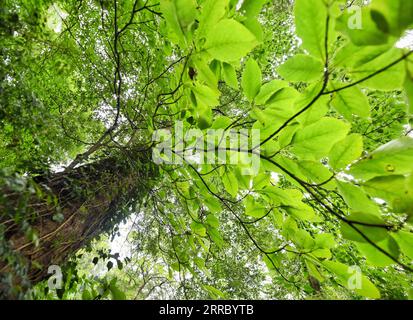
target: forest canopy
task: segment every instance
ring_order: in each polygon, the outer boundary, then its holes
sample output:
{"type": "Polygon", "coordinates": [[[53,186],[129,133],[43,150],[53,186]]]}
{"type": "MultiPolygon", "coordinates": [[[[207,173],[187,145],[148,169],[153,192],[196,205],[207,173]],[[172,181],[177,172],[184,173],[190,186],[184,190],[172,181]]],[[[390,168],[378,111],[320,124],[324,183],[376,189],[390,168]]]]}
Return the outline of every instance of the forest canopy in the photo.
{"type": "Polygon", "coordinates": [[[307,299],[413,299],[413,32],[413,1],[399,0],[32,0],[0,0],[0,57],[0,298],[9,299],[307,299]]]}

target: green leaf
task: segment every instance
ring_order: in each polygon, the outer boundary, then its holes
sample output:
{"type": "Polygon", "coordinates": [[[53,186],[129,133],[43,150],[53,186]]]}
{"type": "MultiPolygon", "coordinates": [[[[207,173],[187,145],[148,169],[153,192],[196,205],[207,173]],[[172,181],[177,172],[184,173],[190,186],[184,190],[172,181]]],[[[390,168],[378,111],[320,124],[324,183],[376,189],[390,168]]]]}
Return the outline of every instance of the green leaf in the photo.
{"type": "Polygon", "coordinates": [[[204,85],[197,84],[192,90],[194,93],[196,98],[197,104],[197,106],[209,107],[213,107],[219,105],[219,101],[220,93],[219,91],[211,88],[211,87],[204,85]]]}
{"type": "Polygon", "coordinates": [[[377,204],[367,197],[366,193],[360,188],[350,183],[346,183],[339,181],[337,181],[338,190],[341,195],[344,199],[347,205],[348,205],[352,212],[363,212],[375,215],[377,216],[380,215],[380,210],[377,204]]]}
{"type": "Polygon", "coordinates": [[[212,213],[218,213],[222,211],[222,209],[220,201],[213,196],[208,196],[204,198],[205,205],[207,206],[212,213]]]}
{"type": "Polygon", "coordinates": [[[325,281],[324,280],[324,277],[322,276],[320,272],[317,268],[315,264],[310,261],[311,260],[306,259],[305,261],[308,273],[316,279],[321,282],[325,281]]]}
{"type": "Polygon", "coordinates": [[[235,20],[231,19],[224,19],[219,22],[212,28],[208,34],[205,46],[206,51],[213,57],[218,60],[226,62],[231,62],[239,60],[252,50],[256,46],[258,45],[258,42],[254,35],[244,26],[235,20]]]}
{"type": "Polygon", "coordinates": [[[398,213],[406,213],[410,215],[413,214],[413,189],[408,186],[409,180],[405,176],[401,175],[393,175],[387,176],[377,177],[363,183],[363,187],[370,196],[382,199],[388,202],[391,207],[393,212],[398,213]]]}
{"type": "Polygon", "coordinates": [[[382,146],[368,155],[368,156],[352,165],[350,169],[350,174],[359,179],[367,180],[377,176],[394,175],[400,175],[409,174],[413,168],[413,139],[408,137],[403,137],[382,146]]]}
{"type": "Polygon", "coordinates": [[[280,148],[284,148],[291,144],[293,138],[295,134],[300,128],[299,124],[297,123],[293,123],[285,128],[280,134],[278,140],[280,148]]]}
{"type": "Polygon", "coordinates": [[[261,218],[266,215],[268,211],[265,206],[261,204],[257,201],[251,196],[247,196],[244,201],[245,205],[245,214],[252,217],[257,218],[261,218]]]}
{"type": "Polygon", "coordinates": [[[222,248],[224,241],[218,229],[213,227],[210,227],[207,229],[208,233],[208,234],[213,242],[220,248],[222,248]]]}
{"type": "Polygon", "coordinates": [[[374,299],[380,299],[380,292],[375,286],[368,278],[361,274],[360,285],[358,288],[357,284],[357,279],[351,279],[357,276],[352,269],[348,266],[344,264],[338,262],[330,261],[324,261],[320,263],[325,267],[325,268],[336,276],[339,283],[347,288],[354,290],[360,295],[366,297],[374,299]]]}
{"type": "MultiPolygon", "coordinates": [[[[396,264],[396,262],[388,256],[375,247],[368,243],[356,243],[356,245],[361,254],[365,256],[368,263],[372,265],[380,267],[384,267],[390,265],[396,264]]],[[[400,252],[399,247],[396,241],[391,237],[389,236],[381,241],[375,242],[375,245],[379,247],[392,257],[398,259],[400,252]]]]}
{"type": "Polygon", "coordinates": [[[393,175],[389,176],[376,177],[363,183],[363,187],[370,196],[378,198],[391,202],[403,195],[405,191],[406,181],[405,176],[401,175],[393,175]]]}
{"type": "Polygon", "coordinates": [[[255,18],[251,17],[244,21],[243,20],[243,25],[253,34],[260,43],[264,41],[264,32],[260,23],[257,18],[255,18]]]}
{"type": "Polygon", "coordinates": [[[337,246],[337,244],[335,240],[335,236],[332,234],[326,233],[322,233],[324,234],[316,234],[315,236],[315,240],[317,247],[321,248],[332,249],[337,246]]]}
{"type": "Polygon", "coordinates": [[[178,41],[182,45],[186,46],[185,41],[185,35],[189,30],[190,25],[195,21],[196,13],[196,2],[193,0],[166,0],[161,2],[161,11],[166,21],[170,33],[174,34],[173,38],[178,44],[178,41]]]}
{"type": "Polygon", "coordinates": [[[401,49],[397,48],[392,48],[376,58],[350,71],[348,75],[352,77],[353,81],[359,81],[364,80],[359,86],[377,90],[388,91],[398,90],[403,88],[404,80],[405,82],[406,71],[403,63],[397,63],[389,68],[389,65],[393,62],[402,57],[403,53],[401,49]]]}
{"type": "Polygon", "coordinates": [[[271,186],[270,186],[261,191],[261,193],[267,196],[272,201],[274,206],[281,206],[290,215],[298,219],[305,221],[320,222],[319,218],[311,207],[303,202],[302,201],[303,195],[299,190],[289,189],[285,190],[271,186]]]}
{"type": "Polygon", "coordinates": [[[254,190],[260,190],[270,185],[270,180],[271,178],[269,174],[265,173],[262,173],[254,177],[253,182],[253,186],[254,190]]]}
{"type": "Polygon", "coordinates": [[[347,134],[350,128],[350,126],[342,121],[332,118],[324,118],[308,126],[297,132],[293,139],[293,146],[292,151],[297,155],[305,159],[312,159],[316,160],[327,155],[335,143],[343,139],[347,134]]]}
{"type": "Polygon", "coordinates": [[[369,240],[375,242],[385,239],[388,235],[385,222],[379,216],[367,213],[361,212],[356,212],[346,217],[347,221],[352,222],[352,224],[342,221],[341,224],[341,232],[344,238],[354,241],[359,242],[366,242],[369,240]]]}
{"type": "Polygon", "coordinates": [[[273,80],[271,81],[266,83],[261,86],[259,94],[256,96],[255,101],[257,105],[265,105],[267,102],[275,93],[288,86],[288,83],[285,82],[280,80],[273,80]]]}
{"type": "MultiPolygon", "coordinates": [[[[354,114],[362,118],[368,118],[370,115],[370,109],[369,102],[365,94],[364,95],[358,87],[352,87],[347,89],[336,92],[332,101],[331,102],[334,108],[342,115],[348,120],[351,121],[354,114]]],[[[343,87],[343,84],[336,84],[333,86],[333,90],[337,88],[343,87]]]]}
{"type": "Polygon", "coordinates": [[[372,11],[377,14],[371,16],[376,23],[376,24],[382,32],[389,33],[396,37],[400,37],[407,28],[413,24],[413,2],[404,0],[374,0],[371,5],[372,11]]]}
{"type": "Polygon", "coordinates": [[[359,14],[359,11],[345,11],[337,20],[337,29],[343,33],[348,35],[350,39],[355,45],[360,47],[365,46],[375,46],[387,44],[388,40],[388,35],[382,32],[377,26],[374,20],[372,19],[371,8],[365,7],[361,9],[361,14],[359,14]]]}
{"type": "Polygon", "coordinates": [[[227,63],[224,62],[223,65],[223,71],[222,69],[223,74],[223,78],[226,83],[231,87],[236,90],[238,90],[239,87],[237,75],[235,68],[231,65],[227,63]]]}
{"type": "Polygon", "coordinates": [[[203,287],[210,295],[212,299],[225,299],[226,297],[226,296],[223,292],[216,288],[212,286],[208,285],[203,285],[203,287]]]}
{"type": "Polygon", "coordinates": [[[323,60],[324,61],[326,55],[325,50],[327,11],[326,6],[323,1],[317,0],[296,0],[294,9],[296,30],[297,35],[302,39],[303,43],[302,45],[304,49],[308,50],[312,55],[323,60]]]}
{"type": "Polygon", "coordinates": [[[262,8],[264,4],[268,2],[268,0],[244,0],[240,9],[241,13],[250,18],[250,17],[254,17],[258,15],[261,11],[262,8]]]}
{"type": "Polygon", "coordinates": [[[263,260],[267,268],[270,272],[273,272],[277,270],[274,268],[279,268],[281,259],[279,254],[270,254],[266,255],[263,255],[263,260]]]}
{"type": "MultiPolygon", "coordinates": [[[[297,99],[299,95],[299,94],[296,89],[289,87],[285,87],[287,88],[282,88],[270,96],[266,103],[271,111],[275,111],[282,110],[288,106],[292,106],[297,99]]],[[[285,113],[291,114],[293,110],[285,110],[285,113]]]]}
{"type": "Polygon", "coordinates": [[[123,292],[117,287],[116,283],[116,279],[113,279],[110,284],[109,288],[112,295],[113,300],[126,300],[126,296],[124,292],[123,292]]]}
{"type": "Polygon", "coordinates": [[[210,214],[209,214],[206,219],[205,222],[210,226],[214,228],[218,228],[219,226],[219,221],[217,217],[214,216],[216,215],[210,214]]]}
{"type": "Polygon", "coordinates": [[[206,59],[201,59],[200,56],[198,57],[193,59],[197,75],[196,76],[197,81],[208,86],[212,88],[216,88],[218,83],[218,79],[217,76],[211,68],[206,59]]]}
{"type": "Polygon", "coordinates": [[[207,231],[205,227],[202,223],[200,223],[193,221],[190,226],[192,231],[199,236],[204,237],[206,236],[207,231]]]}
{"type": "Polygon", "coordinates": [[[317,80],[322,80],[323,76],[324,67],[321,61],[311,56],[299,54],[289,59],[282,65],[277,69],[278,74],[282,76],[285,80],[293,82],[309,82],[317,80]]]}
{"type": "Polygon", "coordinates": [[[385,53],[389,50],[388,45],[374,46],[365,46],[361,47],[357,46],[350,42],[343,46],[337,53],[334,58],[334,65],[337,66],[343,67],[350,70],[356,69],[373,60],[385,53]]]}
{"type": "Polygon", "coordinates": [[[244,71],[242,75],[241,85],[243,89],[245,95],[250,102],[252,102],[259,92],[261,87],[262,79],[261,69],[258,64],[254,59],[250,58],[247,62],[244,71]]]}
{"type": "Polygon", "coordinates": [[[404,83],[404,88],[408,105],[408,114],[412,119],[413,115],[413,77],[412,75],[408,75],[406,78],[405,85],[404,83]]]}
{"type": "Polygon", "coordinates": [[[222,177],[222,181],[226,190],[232,197],[236,197],[236,196],[238,192],[238,181],[235,175],[231,170],[227,170],[223,176],[222,177]]]}
{"type": "Polygon", "coordinates": [[[85,289],[84,289],[82,293],[82,300],[92,300],[92,296],[89,290],[85,289]]]}
{"type": "Polygon", "coordinates": [[[199,26],[197,30],[198,37],[205,37],[210,29],[221,20],[224,16],[226,12],[229,2],[228,0],[206,0],[202,7],[201,14],[199,20],[199,26]]]}
{"type": "Polygon", "coordinates": [[[229,117],[223,116],[219,117],[217,117],[213,123],[211,127],[211,129],[224,129],[230,126],[233,121],[229,117]]]}
{"type": "Polygon", "coordinates": [[[401,251],[411,260],[413,260],[413,233],[404,231],[398,231],[397,233],[393,233],[392,235],[395,240],[396,240],[401,251]]]}
{"type": "Polygon", "coordinates": [[[298,229],[291,237],[291,241],[293,241],[298,247],[306,250],[310,250],[314,248],[315,244],[315,242],[311,235],[306,231],[302,229],[298,229]]]}
{"type": "MultiPolygon", "coordinates": [[[[318,184],[324,183],[328,180],[330,180],[333,174],[319,161],[303,160],[299,161],[294,161],[297,165],[301,173],[300,175],[298,172],[298,176],[305,181],[309,183],[318,184]]],[[[328,183],[323,186],[327,187],[328,183]]]]}
{"type": "Polygon", "coordinates": [[[305,90],[300,96],[295,103],[296,110],[303,110],[303,108],[307,108],[306,112],[303,113],[296,118],[303,126],[307,126],[322,119],[329,111],[329,97],[326,95],[318,96],[322,88],[322,84],[319,82],[308,86],[305,90]]]}
{"type": "Polygon", "coordinates": [[[361,135],[357,134],[351,134],[342,140],[336,143],[330,151],[328,156],[330,165],[333,169],[337,170],[345,168],[353,161],[361,157],[363,150],[363,140],[361,135]]]}

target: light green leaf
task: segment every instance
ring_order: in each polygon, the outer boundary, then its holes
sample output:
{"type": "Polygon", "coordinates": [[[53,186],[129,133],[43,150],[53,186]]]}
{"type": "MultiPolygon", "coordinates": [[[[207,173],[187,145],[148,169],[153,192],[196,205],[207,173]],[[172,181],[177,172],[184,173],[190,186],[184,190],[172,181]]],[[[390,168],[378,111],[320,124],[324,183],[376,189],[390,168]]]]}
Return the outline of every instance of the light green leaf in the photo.
{"type": "Polygon", "coordinates": [[[337,181],[338,190],[341,195],[344,199],[347,205],[348,205],[352,212],[363,212],[375,215],[377,216],[380,215],[380,210],[377,204],[367,197],[366,193],[360,188],[350,183],[340,182],[342,181],[337,181]]]}
{"type": "Polygon", "coordinates": [[[375,242],[375,245],[379,247],[387,253],[387,255],[385,254],[375,247],[368,243],[356,243],[356,246],[362,255],[366,257],[368,263],[372,265],[380,267],[384,267],[389,265],[396,264],[396,262],[388,256],[388,255],[396,259],[397,260],[400,253],[399,247],[396,241],[391,237],[389,236],[381,241],[375,242]]]}
{"type": "Polygon", "coordinates": [[[238,181],[235,175],[231,170],[227,170],[223,176],[222,177],[222,181],[226,190],[232,197],[236,197],[236,196],[238,192],[238,181]]]}
{"type": "Polygon", "coordinates": [[[404,231],[398,231],[397,233],[393,233],[392,235],[393,237],[397,242],[401,250],[409,259],[413,261],[413,233],[404,231]]]}
{"type": "Polygon", "coordinates": [[[326,156],[333,146],[336,143],[344,138],[350,130],[350,126],[346,123],[337,119],[331,118],[322,118],[322,119],[308,126],[297,132],[293,139],[293,146],[292,151],[297,155],[305,159],[312,159],[317,160],[324,156],[326,156]]]}
{"type": "Polygon", "coordinates": [[[224,241],[218,229],[213,227],[209,227],[207,230],[208,234],[213,242],[220,248],[224,245],[224,241]]]}
{"type": "Polygon", "coordinates": [[[206,205],[212,213],[220,213],[222,210],[221,204],[219,200],[212,196],[209,196],[204,198],[204,201],[206,205]]]}
{"type": "Polygon", "coordinates": [[[350,240],[358,242],[366,242],[371,241],[376,242],[384,240],[388,235],[385,222],[379,216],[367,213],[361,212],[355,212],[345,218],[351,223],[349,223],[342,221],[341,224],[341,232],[344,238],[350,240]]]}
{"type": "Polygon", "coordinates": [[[247,62],[242,76],[241,85],[243,89],[245,95],[250,102],[252,102],[259,92],[261,87],[262,79],[261,69],[258,64],[254,59],[250,58],[247,62]]]}
{"type": "MultiPolygon", "coordinates": [[[[347,89],[336,92],[332,101],[331,102],[334,108],[348,120],[351,121],[354,114],[362,118],[368,118],[370,115],[370,109],[369,102],[365,94],[364,95],[358,87],[352,87],[347,89]]],[[[343,84],[335,84],[332,89],[343,87],[343,84]]]]}
{"type": "Polygon", "coordinates": [[[367,7],[363,7],[360,12],[358,7],[356,10],[346,10],[337,20],[337,29],[343,33],[348,35],[351,41],[357,46],[375,46],[387,44],[388,40],[388,35],[380,31],[375,22],[373,21],[371,13],[371,8],[367,7]]]}
{"type": "Polygon", "coordinates": [[[203,287],[208,293],[209,291],[210,296],[214,299],[225,299],[226,297],[226,296],[223,292],[216,288],[212,286],[208,285],[203,285],[203,287]]]}
{"type": "Polygon", "coordinates": [[[259,94],[256,96],[255,101],[257,105],[265,105],[270,98],[277,92],[283,88],[287,87],[288,83],[285,82],[280,80],[273,80],[271,81],[266,83],[261,86],[259,94]]]}
{"type": "Polygon", "coordinates": [[[309,82],[322,79],[324,67],[321,61],[311,56],[299,54],[294,56],[286,61],[286,62],[277,69],[278,74],[282,76],[285,80],[293,82],[309,82]]]}
{"type": "Polygon", "coordinates": [[[337,246],[337,244],[335,240],[335,236],[333,234],[327,233],[323,233],[321,234],[316,234],[315,236],[315,240],[317,247],[322,248],[332,249],[337,246]]]}
{"type": "Polygon", "coordinates": [[[372,17],[378,27],[381,31],[385,33],[389,33],[396,37],[400,37],[407,28],[413,24],[413,2],[404,0],[374,0],[371,5],[372,11],[372,17]]]}
{"type": "Polygon", "coordinates": [[[201,14],[199,20],[199,26],[197,31],[198,37],[205,37],[209,30],[223,18],[229,3],[229,0],[206,0],[202,7],[201,14]]]}
{"type": "Polygon", "coordinates": [[[213,27],[211,29],[207,36],[207,40],[204,47],[211,56],[218,60],[226,62],[231,62],[239,60],[252,50],[256,46],[258,45],[258,42],[254,35],[244,26],[235,20],[231,19],[224,19],[219,22],[213,27]]]}
{"type": "Polygon", "coordinates": [[[245,207],[245,214],[252,217],[257,218],[261,218],[266,215],[268,211],[265,206],[256,201],[252,196],[247,196],[245,200],[244,199],[245,207]]]}
{"type": "Polygon", "coordinates": [[[248,17],[253,17],[257,16],[260,12],[264,4],[268,2],[268,0],[244,0],[240,9],[241,13],[248,17]]]}
{"type": "Polygon", "coordinates": [[[412,75],[408,75],[406,78],[405,85],[404,83],[404,88],[408,105],[408,111],[407,109],[408,114],[412,119],[413,117],[413,77],[412,75]]]}
{"type": "Polygon", "coordinates": [[[344,264],[338,262],[330,261],[324,261],[320,263],[325,267],[325,268],[336,276],[339,283],[345,287],[349,289],[354,290],[362,296],[374,299],[380,299],[380,292],[370,280],[364,275],[360,275],[361,277],[360,286],[358,286],[358,279],[354,279],[357,277],[357,272],[354,272],[352,268],[344,264]]]}
{"type": "Polygon", "coordinates": [[[269,186],[261,191],[262,194],[267,196],[271,200],[275,206],[281,205],[283,209],[290,215],[298,219],[305,221],[319,222],[321,218],[319,218],[311,207],[303,202],[302,203],[303,194],[298,190],[290,189],[284,190],[277,187],[269,186]]]}
{"type": "Polygon", "coordinates": [[[186,33],[189,31],[189,27],[195,20],[197,10],[196,9],[196,2],[193,0],[165,0],[160,3],[161,9],[162,14],[166,21],[170,33],[174,35],[173,39],[178,43],[178,42],[182,45],[186,46],[185,37],[186,33]]]}
{"type": "Polygon", "coordinates": [[[309,183],[320,184],[325,183],[324,187],[327,187],[326,181],[330,180],[333,174],[328,170],[328,168],[318,161],[304,160],[298,160],[300,161],[295,161],[301,173],[302,174],[298,174],[300,178],[309,183]]]}
{"type": "Polygon", "coordinates": [[[344,139],[336,143],[331,150],[329,154],[329,163],[332,168],[337,170],[342,169],[348,166],[353,161],[361,157],[363,150],[363,141],[362,137],[358,134],[351,134],[344,139]]]}
{"type": "Polygon", "coordinates": [[[409,174],[413,168],[413,139],[408,137],[403,137],[382,146],[363,159],[351,166],[350,170],[350,174],[357,178],[366,180],[377,176],[392,175],[400,175],[409,174]]]}
{"type": "Polygon", "coordinates": [[[298,229],[295,233],[291,235],[291,239],[290,240],[294,242],[298,247],[306,250],[310,250],[314,248],[315,244],[315,242],[310,233],[302,229],[298,229]]]}
{"type": "Polygon", "coordinates": [[[264,38],[264,32],[260,23],[257,18],[252,18],[254,17],[250,18],[246,19],[248,20],[243,21],[243,25],[253,34],[260,43],[263,42],[264,38]]]}
{"type": "Polygon", "coordinates": [[[353,81],[358,81],[365,80],[358,86],[385,91],[390,91],[402,89],[405,79],[406,71],[404,66],[401,62],[394,65],[389,68],[388,67],[391,63],[402,57],[403,53],[401,49],[397,48],[393,48],[367,63],[350,71],[349,74],[353,79],[353,81]],[[373,76],[373,73],[383,69],[383,71],[378,73],[373,76]]]}
{"type": "Polygon", "coordinates": [[[223,73],[223,78],[226,83],[231,87],[236,90],[238,90],[239,87],[237,75],[235,68],[231,65],[227,63],[224,62],[222,71],[223,73]]]}
{"type": "Polygon", "coordinates": [[[198,106],[204,106],[211,107],[219,105],[219,101],[220,93],[219,91],[208,86],[204,85],[197,84],[192,90],[194,92],[198,106]]]}
{"type": "Polygon", "coordinates": [[[210,214],[209,214],[206,219],[205,222],[210,226],[214,228],[218,228],[219,226],[219,221],[217,217],[214,216],[216,215],[210,214]]]}
{"type": "Polygon", "coordinates": [[[391,207],[393,212],[398,213],[402,213],[413,214],[413,190],[409,188],[408,184],[408,180],[405,176],[401,175],[392,175],[388,176],[376,177],[363,183],[363,187],[369,195],[373,197],[382,199],[388,202],[391,207]]]}
{"type": "Polygon", "coordinates": [[[190,226],[192,231],[199,236],[204,237],[205,237],[207,232],[205,227],[202,223],[198,223],[194,221],[193,221],[190,226]]]}
{"type": "Polygon", "coordinates": [[[270,181],[271,177],[268,173],[262,173],[254,177],[253,182],[253,186],[254,190],[260,190],[270,185],[270,181]]]}
{"type": "Polygon", "coordinates": [[[296,34],[303,40],[303,48],[309,51],[314,56],[323,60],[324,61],[326,55],[325,52],[325,48],[327,12],[327,8],[323,1],[317,0],[296,0],[294,9],[295,15],[296,34]]]}
{"type": "Polygon", "coordinates": [[[120,290],[118,286],[116,284],[116,278],[110,282],[109,288],[112,295],[113,300],[126,300],[126,296],[124,292],[120,290]]]}

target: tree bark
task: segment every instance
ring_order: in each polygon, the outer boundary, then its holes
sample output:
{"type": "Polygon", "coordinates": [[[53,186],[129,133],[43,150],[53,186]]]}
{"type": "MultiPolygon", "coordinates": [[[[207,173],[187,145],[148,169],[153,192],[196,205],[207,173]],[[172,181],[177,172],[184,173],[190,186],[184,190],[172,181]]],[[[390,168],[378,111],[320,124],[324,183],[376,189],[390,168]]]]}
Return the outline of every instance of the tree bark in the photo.
{"type": "Polygon", "coordinates": [[[0,254],[0,277],[3,281],[0,285],[0,296],[7,297],[13,296],[12,287],[30,286],[46,278],[48,267],[52,265],[61,265],[76,251],[87,244],[98,235],[111,229],[118,222],[125,218],[131,211],[131,206],[141,201],[148,192],[152,180],[156,175],[156,169],[151,162],[149,153],[140,153],[136,160],[112,158],[105,159],[64,172],[34,178],[33,183],[37,191],[16,192],[6,184],[0,187],[2,195],[0,203],[0,223],[3,228],[3,242],[9,246],[11,254],[7,255],[4,249],[0,254]],[[37,236],[28,240],[27,231],[27,222],[37,236]],[[26,268],[24,274],[16,271],[17,261],[26,268]]]}

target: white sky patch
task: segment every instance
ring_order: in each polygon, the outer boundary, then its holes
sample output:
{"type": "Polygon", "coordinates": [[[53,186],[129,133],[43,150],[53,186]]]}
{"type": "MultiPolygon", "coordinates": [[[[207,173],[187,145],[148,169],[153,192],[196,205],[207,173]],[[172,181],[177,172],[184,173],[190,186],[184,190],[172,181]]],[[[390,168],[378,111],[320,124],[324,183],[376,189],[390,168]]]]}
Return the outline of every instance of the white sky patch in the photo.
{"type": "Polygon", "coordinates": [[[66,12],[57,5],[59,4],[54,3],[54,4],[50,6],[47,12],[48,17],[47,20],[47,26],[54,31],[54,32],[59,33],[62,31],[63,21],[68,15],[68,13],[66,12]]]}
{"type": "Polygon", "coordinates": [[[274,183],[272,184],[277,185],[280,181],[280,176],[279,174],[275,172],[271,172],[271,183],[274,183]]]}
{"type": "Polygon", "coordinates": [[[244,0],[239,0],[236,6],[236,10],[239,11],[241,8],[244,2],[244,0]]]}
{"type": "Polygon", "coordinates": [[[109,245],[112,253],[119,253],[120,260],[129,256],[132,249],[130,244],[128,240],[128,237],[131,231],[135,230],[135,225],[139,218],[138,214],[132,214],[127,220],[127,221],[119,225],[119,235],[112,240],[109,245]]]}
{"type": "Polygon", "coordinates": [[[396,46],[399,48],[406,48],[413,49],[413,30],[410,30],[406,32],[405,36],[404,36],[397,42],[396,46]]]}

